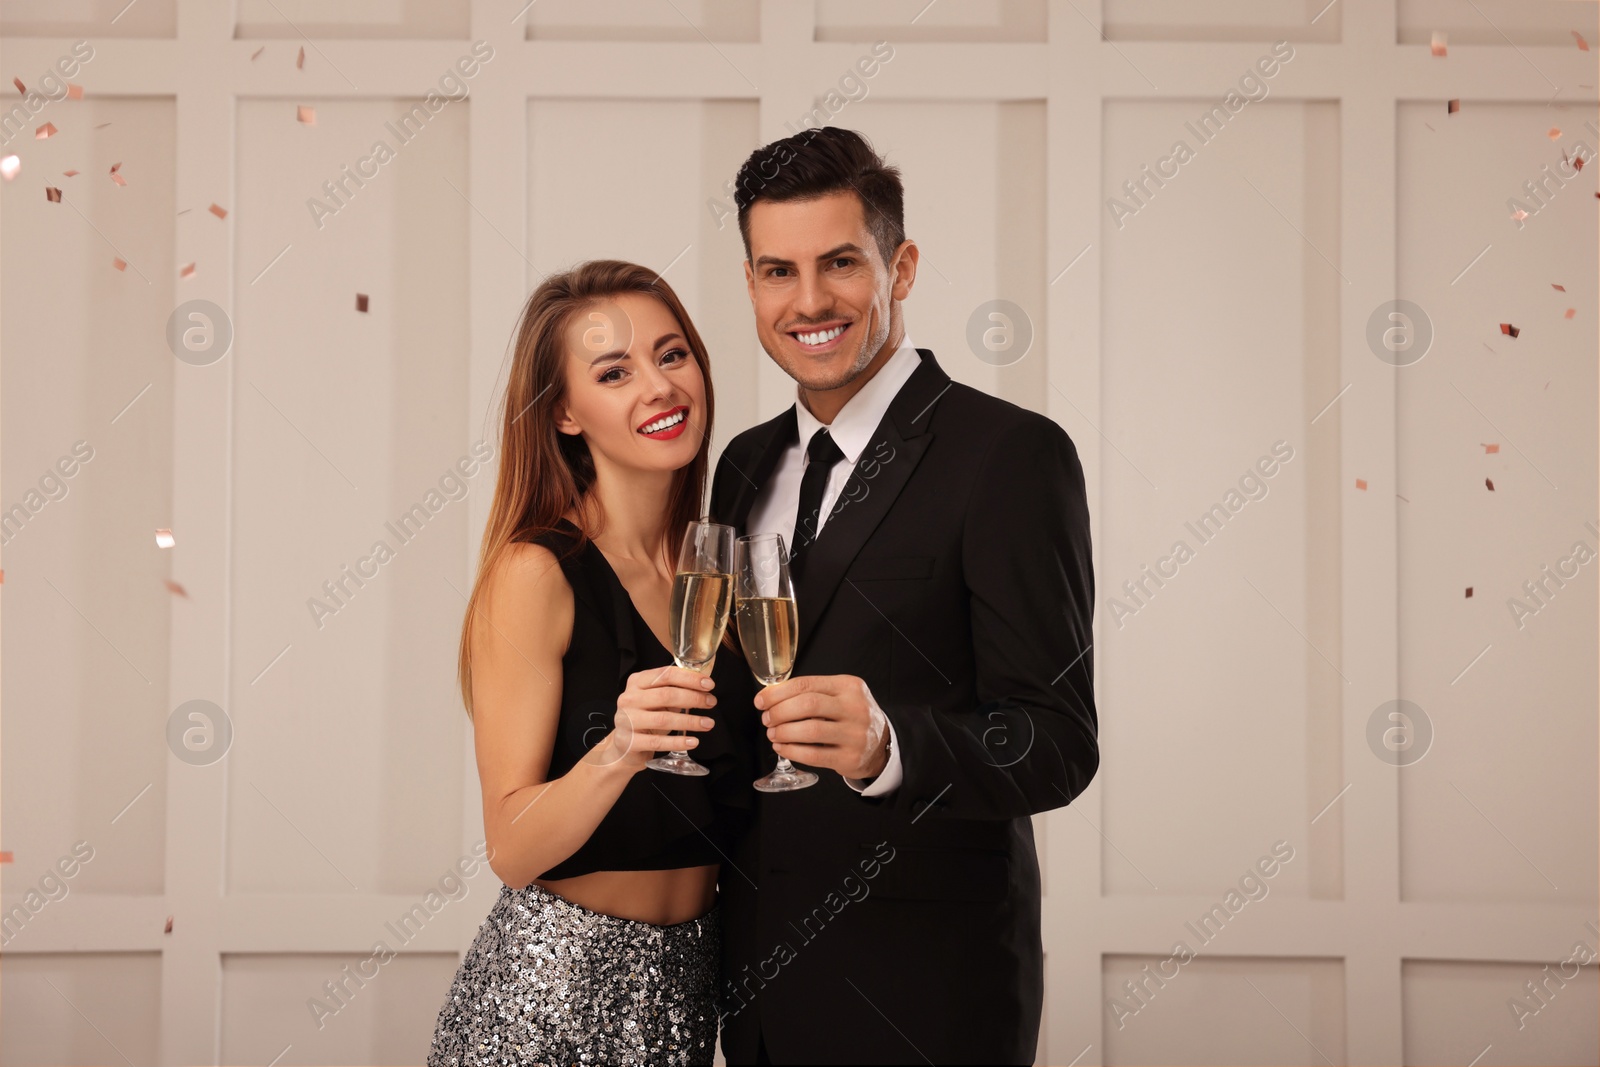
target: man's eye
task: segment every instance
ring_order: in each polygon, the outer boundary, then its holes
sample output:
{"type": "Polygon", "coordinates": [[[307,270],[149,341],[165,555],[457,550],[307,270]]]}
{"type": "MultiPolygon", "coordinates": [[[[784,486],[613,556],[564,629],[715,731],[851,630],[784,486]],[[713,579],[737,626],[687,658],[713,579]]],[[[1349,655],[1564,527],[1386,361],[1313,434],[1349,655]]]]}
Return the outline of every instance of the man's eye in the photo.
{"type": "Polygon", "coordinates": [[[854,261],[848,257],[838,257],[833,261],[835,266],[850,266],[854,261]]]}

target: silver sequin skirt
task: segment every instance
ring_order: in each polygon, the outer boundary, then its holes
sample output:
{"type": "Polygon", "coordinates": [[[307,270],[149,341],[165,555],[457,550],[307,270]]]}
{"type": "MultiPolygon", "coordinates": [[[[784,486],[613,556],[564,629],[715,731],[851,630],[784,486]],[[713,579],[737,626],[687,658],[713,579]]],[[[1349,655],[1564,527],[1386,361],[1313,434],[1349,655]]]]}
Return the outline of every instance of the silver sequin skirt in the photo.
{"type": "Polygon", "coordinates": [[[718,1024],[714,998],[719,952],[718,909],[699,918],[667,927],[595,913],[534,884],[516,891],[504,885],[452,981],[427,1057],[428,1067],[546,1064],[712,1064],[718,1024]]]}

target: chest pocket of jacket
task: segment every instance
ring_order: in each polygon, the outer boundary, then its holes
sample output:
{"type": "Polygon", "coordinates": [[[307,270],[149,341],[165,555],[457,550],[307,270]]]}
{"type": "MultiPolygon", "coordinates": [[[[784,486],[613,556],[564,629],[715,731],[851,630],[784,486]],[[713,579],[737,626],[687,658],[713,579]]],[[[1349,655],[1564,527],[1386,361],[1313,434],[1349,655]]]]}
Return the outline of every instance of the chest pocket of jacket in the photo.
{"type": "Polygon", "coordinates": [[[929,556],[861,556],[854,561],[845,576],[850,582],[925,579],[932,576],[935,560],[929,556]]]}

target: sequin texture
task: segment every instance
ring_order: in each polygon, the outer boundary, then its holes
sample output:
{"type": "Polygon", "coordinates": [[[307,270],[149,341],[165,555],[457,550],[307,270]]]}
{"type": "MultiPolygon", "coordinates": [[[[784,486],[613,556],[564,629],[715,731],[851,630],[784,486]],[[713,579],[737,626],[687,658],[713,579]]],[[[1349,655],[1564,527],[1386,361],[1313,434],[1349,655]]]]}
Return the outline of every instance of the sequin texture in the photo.
{"type": "Polygon", "coordinates": [[[456,973],[440,1014],[427,1059],[428,1067],[545,1064],[712,1064],[718,1027],[713,995],[719,954],[718,912],[667,927],[595,913],[534,884],[520,890],[504,886],[456,973]]]}

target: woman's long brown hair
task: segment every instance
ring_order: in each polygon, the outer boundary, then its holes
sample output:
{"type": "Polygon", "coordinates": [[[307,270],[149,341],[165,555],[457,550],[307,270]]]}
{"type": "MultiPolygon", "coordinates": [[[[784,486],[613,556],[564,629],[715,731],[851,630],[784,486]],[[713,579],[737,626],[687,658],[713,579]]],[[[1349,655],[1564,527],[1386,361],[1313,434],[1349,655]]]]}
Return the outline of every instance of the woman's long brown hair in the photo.
{"type": "MultiPolygon", "coordinates": [[[[701,444],[693,461],[675,473],[660,551],[670,566],[675,563],[676,539],[688,523],[700,517],[709,464],[709,444],[715,408],[707,349],[675,292],[658,274],[642,266],[617,260],[594,260],[545,279],[530,296],[519,317],[510,372],[500,411],[501,443],[495,491],[481,545],[478,568],[464,618],[458,656],[458,679],[468,717],[473,714],[471,642],[485,583],[512,544],[553,529],[564,512],[584,504],[597,475],[587,442],[579,435],[562,434],[556,427],[556,413],[565,400],[566,330],[572,315],[627,292],[657,298],[675,317],[704,377],[705,419],[701,444]]],[[[577,549],[587,543],[592,531],[583,530],[577,549]]]]}

